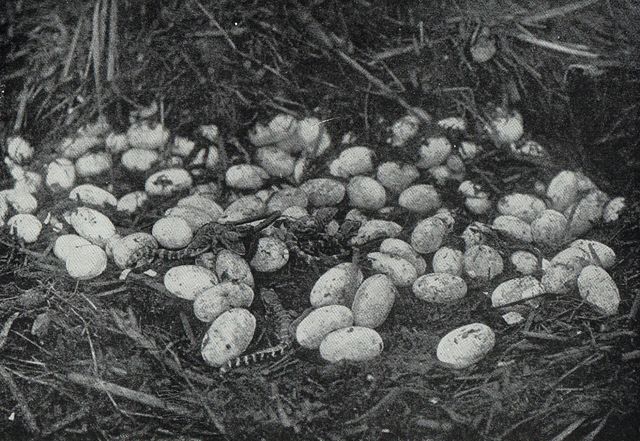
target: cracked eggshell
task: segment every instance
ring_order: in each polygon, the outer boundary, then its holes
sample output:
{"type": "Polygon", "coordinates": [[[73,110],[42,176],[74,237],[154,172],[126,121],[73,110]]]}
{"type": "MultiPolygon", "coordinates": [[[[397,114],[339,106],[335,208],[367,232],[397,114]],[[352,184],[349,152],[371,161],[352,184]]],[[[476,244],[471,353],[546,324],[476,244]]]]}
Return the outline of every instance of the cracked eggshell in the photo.
{"type": "Polygon", "coordinates": [[[584,266],[560,263],[551,263],[544,271],[541,281],[546,293],[555,294],[566,294],[572,291],[576,286],[578,275],[583,267],[584,266]]]}
{"type": "Polygon", "coordinates": [[[433,256],[432,263],[432,268],[434,273],[445,273],[457,276],[461,276],[463,272],[464,262],[462,251],[447,247],[443,247],[438,249],[433,256]]]}
{"type": "Polygon", "coordinates": [[[42,186],[43,180],[42,176],[39,173],[31,171],[23,171],[21,175],[17,177],[14,183],[14,190],[19,191],[23,191],[28,192],[32,194],[37,194],[40,190],[42,186]]]}
{"type": "Polygon", "coordinates": [[[354,321],[354,317],[352,311],[347,307],[343,305],[328,305],[316,309],[310,312],[298,325],[296,329],[296,341],[303,347],[309,349],[318,349],[325,336],[338,329],[349,327],[353,325],[354,321]]]}
{"type": "Polygon", "coordinates": [[[464,141],[460,143],[458,149],[458,153],[463,160],[468,160],[472,159],[478,155],[482,150],[478,145],[472,142],[464,141]]]}
{"type": "Polygon", "coordinates": [[[511,112],[502,111],[500,115],[492,119],[489,126],[485,127],[486,131],[492,134],[496,142],[503,145],[507,145],[518,141],[522,136],[524,132],[523,119],[521,114],[516,110],[509,111],[511,112]]]}
{"type": "Polygon", "coordinates": [[[107,241],[117,233],[115,227],[109,218],[100,212],[91,208],[85,207],[77,207],[76,209],[65,212],[63,216],[65,221],[73,227],[77,234],[86,239],[90,242],[103,248],[107,241]]]}
{"type": "Polygon", "coordinates": [[[152,228],[152,234],[160,246],[172,250],[181,249],[187,246],[193,239],[193,231],[188,222],[182,218],[175,216],[167,216],[156,221],[152,228]]]}
{"type": "Polygon", "coordinates": [[[550,202],[550,208],[560,212],[562,212],[575,203],[578,197],[578,180],[575,172],[567,170],[564,170],[559,173],[552,179],[547,188],[546,195],[550,202]]]}
{"type": "Polygon", "coordinates": [[[291,207],[297,207],[306,208],[308,205],[308,198],[305,192],[299,188],[295,187],[290,187],[281,189],[272,194],[267,201],[267,211],[270,212],[278,211],[282,212],[291,207]]]}
{"type": "Polygon", "coordinates": [[[585,251],[589,256],[591,264],[607,269],[611,268],[616,263],[616,255],[613,249],[603,243],[593,240],[578,239],[569,244],[569,248],[578,248],[585,251]]]}
{"type": "Polygon", "coordinates": [[[624,197],[616,197],[609,201],[606,205],[603,210],[602,218],[604,223],[608,223],[615,222],[619,219],[621,213],[625,210],[626,206],[626,202],[624,197]]]}
{"type": "Polygon", "coordinates": [[[63,261],[67,260],[68,256],[76,252],[80,248],[85,246],[92,245],[89,241],[77,235],[73,234],[66,234],[58,237],[54,244],[53,252],[56,257],[63,261]]]}
{"type": "MultiPolygon", "coordinates": [[[[383,274],[376,274],[365,279],[357,290],[355,296],[351,309],[353,313],[353,323],[357,326],[363,326],[369,328],[376,328],[382,325],[387,318],[399,293],[390,278],[383,274]]],[[[345,326],[350,326],[350,323],[345,326]]]]}
{"type": "Polygon", "coordinates": [[[395,286],[404,287],[409,286],[415,281],[418,276],[416,268],[408,261],[400,257],[380,252],[372,252],[367,254],[367,258],[370,263],[373,272],[385,274],[392,281],[395,286]]]}
{"type": "Polygon", "coordinates": [[[509,280],[502,283],[495,288],[491,296],[492,304],[494,308],[540,296],[544,293],[544,288],[541,282],[531,276],[526,276],[509,280]]]}
{"type": "Polygon", "coordinates": [[[153,150],[135,149],[130,149],[123,153],[121,159],[121,163],[129,172],[145,172],[151,169],[154,164],[159,161],[160,157],[157,151],[153,150]]]}
{"type": "Polygon", "coordinates": [[[620,302],[620,298],[619,291],[614,281],[611,277],[603,268],[593,265],[588,265],[580,273],[577,280],[577,284],[580,296],[588,303],[604,314],[608,316],[617,314],[620,302]]]}
{"type": "Polygon", "coordinates": [[[567,234],[567,228],[568,224],[567,220],[562,213],[554,210],[543,210],[540,214],[531,224],[531,231],[533,240],[536,244],[543,245],[550,248],[558,248],[565,242],[565,238],[567,234]]]}
{"type": "Polygon", "coordinates": [[[118,202],[114,195],[107,191],[101,188],[91,184],[83,184],[75,187],[69,194],[69,199],[73,200],[77,200],[83,203],[93,205],[104,207],[108,206],[115,207],[117,206],[118,202]]]}
{"type": "Polygon", "coordinates": [[[233,308],[224,312],[213,321],[203,338],[201,346],[201,354],[204,360],[207,364],[215,367],[219,367],[231,360],[239,356],[246,350],[254,336],[256,325],[256,319],[247,309],[241,308],[233,308]]]}
{"type": "Polygon", "coordinates": [[[402,227],[397,223],[390,221],[376,219],[372,219],[364,222],[360,227],[355,237],[353,237],[350,241],[352,245],[363,245],[374,240],[383,238],[396,237],[402,231],[402,227]]]}
{"type": "Polygon", "coordinates": [[[472,247],[465,251],[464,256],[464,273],[471,279],[483,282],[487,282],[491,280],[502,273],[504,268],[503,260],[499,253],[493,248],[487,245],[480,245],[472,247]]]}
{"type": "Polygon", "coordinates": [[[594,190],[588,194],[578,202],[575,208],[569,218],[569,232],[572,237],[579,237],[587,232],[597,223],[601,221],[604,207],[609,200],[608,196],[600,190],[594,190]]]}
{"type": "Polygon", "coordinates": [[[102,151],[103,152],[88,153],[77,159],[75,163],[76,174],[81,177],[90,177],[97,176],[108,171],[112,168],[112,159],[109,153],[102,151]]]}
{"type": "Polygon", "coordinates": [[[452,151],[452,145],[446,137],[433,137],[427,139],[425,144],[421,145],[418,152],[419,158],[416,164],[417,168],[428,169],[437,166],[443,163],[452,151]]]}
{"type": "Polygon", "coordinates": [[[517,241],[525,242],[527,243],[532,242],[532,226],[518,217],[505,215],[502,215],[495,218],[493,222],[493,229],[502,233],[508,237],[517,241]]]}
{"type": "Polygon", "coordinates": [[[445,130],[453,130],[462,132],[466,131],[466,122],[464,118],[457,116],[454,116],[441,119],[437,123],[438,126],[445,130]]]}
{"type": "Polygon", "coordinates": [[[430,273],[420,277],[413,283],[412,290],[416,297],[426,302],[442,304],[457,302],[466,296],[467,290],[467,286],[464,280],[460,277],[456,275],[445,273],[430,273]]]}
{"type": "Polygon", "coordinates": [[[400,118],[394,122],[390,129],[391,131],[391,137],[386,141],[395,147],[401,147],[410,139],[417,135],[421,122],[417,115],[409,114],[400,118]]]}
{"type": "Polygon", "coordinates": [[[54,192],[59,192],[69,190],[74,184],[76,178],[76,174],[74,165],[68,158],[59,158],[48,164],[46,172],[45,183],[50,190],[54,192]]]}
{"type": "Polygon", "coordinates": [[[249,264],[240,256],[226,249],[222,249],[216,256],[215,265],[215,270],[218,277],[221,281],[234,281],[244,283],[253,288],[255,287],[254,279],[249,264]]]}
{"type": "Polygon", "coordinates": [[[342,263],[331,268],[320,276],[312,288],[310,294],[310,303],[315,308],[323,306],[338,304],[349,306],[353,303],[354,296],[357,289],[363,280],[363,273],[357,265],[350,263],[342,263]]]}
{"type": "Polygon", "coordinates": [[[42,224],[33,214],[16,214],[6,221],[12,235],[13,235],[19,240],[27,244],[36,242],[42,229],[42,224]]]}
{"type": "Polygon", "coordinates": [[[284,267],[289,262],[289,251],[286,244],[280,239],[273,237],[261,237],[258,241],[255,253],[250,262],[250,266],[256,271],[264,273],[274,272],[284,267]]]}
{"type": "Polygon", "coordinates": [[[254,294],[253,290],[250,286],[240,282],[225,281],[206,289],[196,296],[193,305],[194,314],[198,320],[207,323],[212,322],[223,313],[233,308],[248,308],[252,303],[254,299],[254,294]]]}
{"type": "Polygon", "coordinates": [[[145,121],[132,124],[128,129],[126,133],[127,141],[130,147],[137,149],[154,150],[158,150],[162,148],[167,144],[170,135],[169,130],[159,123],[151,124],[145,121]]]}
{"type": "Polygon", "coordinates": [[[448,233],[452,231],[455,224],[455,219],[451,211],[447,207],[443,207],[438,209],[432,217],[442,220],[447,228],[448,233]]]}
{"type": "Polygon", "coordinates": [[[186,157],[190,155],[195,147],[195,142],[187,138],[180,136],[176,136],[173,141],[171,145],[171,149],[170,150],[171,154],[176,155],[182,157],[186,157]]]}
{"type": "Polygon", "coordinates": [[[137,263],[140,257],[148,252],[158,248],[158,243],[152,235],[144,232],[136,232],[123,237],[111,243],[110,252],[112,258],[116,265],[121,269],[132,267],[137,263]]]}
{"type": "Polygon", "coordinates": [[[471,212],[475,214],[480,215],[484,214],[492,208],[492,203],[487,194],[483,192],[477,197],[467,197],[465,200],[465,207],[471,212]]]}
{"type": "Polygon", "coordinates": [[[286,177],[293,174],[295,165],[295,158],[288,153],[274,147],[261,147],[256,150],[256,162],[269,176],[276,177],[286,177]]]}
{"type": "Polygon", "coordinates": [[[357,146],[348,148],[342,151],[338,157],[329,164],[329,171],[331,175],[342,178],[349,178],[358,175],[366,175],[374,171],[373,163],[374,153],[369,147],[357,146]]]}
{"type": "Polygon", "coordinates": [[[105,140],[105,147],[108,152],[115,154],[122,153],[129,149],[129,146],[127,142],[126,134],[120,133],[110,132],[107,136],[105,140]]]}
{"type": "Polygon", "coordinates": [[[379,165],[376,174],[376,179],[388,190],[393,193],[400,193],[407,188],[420,177],[419,171],[414,165],[410,164],[395,162],[386,162],[379,165]]]}
{"type": "Polygon", "coordinates": [[[265,170],[257,166],[249,164],[238,164],[228,168],[225,175],[225,182],[229,187],[242,190],[257,190],[264,186],[265,182],[269,179],[269,176],[265,170]]]}
{"type": "Polygon", "coordinates": [[[19,214],[32,214],[37,210],[38,202],[36,198],[30,193],[26,191],[10,189],[0,191],[0,198],[4,198],[8,205],[13,208],[13,210],[19,214]]]}
{"type": "Polygon", "coordinates": [[[145,183],[145,191],[151,196],[168,196],[181,191],[189,189],[192,185],[193,181],[191,175],[187,170],[180,168],[168,168],[154,173],[148,177],[145,183]]]}
{"type": "Polygon", "coordinates": [[[489,226],[483,223],[479,222],[473,222],[466,227],[461,236],[465,243],[465,249],[468,249],[472,247],[477,245],[481,245],[485,243],[489,234],[492,232],[489,226]]]}
{"type": "Polygon", "coordinates": [[[146,192],[142,191],[136,191],[123,195],[117,202],[116,209],[130,214],[134,213],[144,205],[148,200],[148,196],[146,192]]]}
{"type": "Polygon", "coordinates": [[[107,264],[107,256],[104,250],[97,245],[89,244],[89,245],[78,248],[66,258],[65,264],[67,272],[72,278],[80,280],[88,280],[96,277],[102,274],[106,268],[107,264]]]}
{"type": "Polygon", "coordinates": [[[446,184],[447,181],[454,178],[452,171],[445,165],[438,165],[428,169],[428,173],[435,179],[437,184],[441,186],[446,184]]]}
{"type": "Polygon", "coordinates": [[[346,191],[345,185],[335,179],[325,178],[315,178],[305,182],[299,187],[306,193],[310,205],[314,207],[331,206],[339,204],[344,198],[346,191]]]}
{"type": "Polygon", "coordinates": [[[367,210],[378,210],[384,207],[386,200],[386,193],[384,187],[374,179],[367,176],[354,176],[348,183],[347,190],[350,206],[356,208],[367,210]]]}
{"type": "Polygon", "coordinates": [[[379,251],[383,253],[401,258],[406,260],[412,264],[416,270],[418,276],[425,273],[426,269],[426,263],[423,257],[406,242],[395,238],[388,238],[383,240],[380,246],[379,251]]]}
{"type": "Polygon", "coordinates": [[[509,215],[517,217],[528,223],[533,222],[546,208],[544,201],[537,197],[532,195],[519,193],[515,193],[504,196],[497,203],[498,212],[503,215],[509,215]]]}
{"type": "Polygon", "coordinates": [[[418,222],[411,234],[411,245],[416,251],[422,254],[432,253],[439,249],[447,232],[446,226],[441,219],[434,217],[429,217],[418,222]]]}
{"type": "Polygon", "coordinates": [[[479,323],[473,323],[452,330],[441,339],[437,347],[437,356],[438,360],[454,369],[463,369],[473,365],[486,356],[493,348],[495,344],[495,335],[492,329],[486,325],[479,323]]]}
{"type": "Polygon", "coordinates": [[[427,214],[433,212],[441,207],[442,204],[440,196],[436,189],[433,186],[425,184],[420,184],[408,187],[399,195],[398,204],[409,211],[421,214],[427,214]]]}
{"type": "Polygon", "coordinates": [[[308,117],[299,121],[297,133],[303,145],[303,151],[311,157],[314,158],[318,157],[326,153],[331,146],[331,139],[325,128],[324,122],[315,117],[308,117]]]}
{"type": "Polygon", "coordinates": [[[196,296],[212,286],[218,284],[218,278],[214,272],[206,268],[195,265],[180,265],[171,268],[164,274],[164,286],[174,296],[187,300],[194,300],[196,296]]]}
{"type": "Polygon", "coordinates": [[[30,143],[20,136],[12,136],[7,138],[7,142],[6,149],[8,157],[12,160],[19,164],[22,164],[29,161],[33,156],[34,150],[30,143]]]}
{"type": "Polygon", "coordinates": [[[343,360],[356,361],[364,361],[372,359],[380,355],[384,348],[383,340],[375,330],[365,327],[353,326],[336,330],[328,334],[322,341],[319,347],[320,354],[323,359],[331,363],[336,363],[343,360]]]}

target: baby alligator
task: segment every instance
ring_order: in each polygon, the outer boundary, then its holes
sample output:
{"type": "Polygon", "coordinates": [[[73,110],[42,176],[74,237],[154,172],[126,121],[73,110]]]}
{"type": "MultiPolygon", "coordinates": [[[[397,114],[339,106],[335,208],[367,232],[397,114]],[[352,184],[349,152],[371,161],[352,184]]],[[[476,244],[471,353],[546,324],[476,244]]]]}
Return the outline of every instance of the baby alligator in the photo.
{"type": "Polygon", "coordinates": [[[220,368],[220,372],[224,374],[230,370],[242,366],[248,366],[259,362],[268,358],[276,358],[283,355],[292,347],[294,340],[292,330],[294,322],[293,323],[291,312],[284,309],[275,291],[270,289],[262,289],[260,295],[266,310],[267,316],[272,318],[275,323],[275,335],[279,343],[274,346],[241,356],[229,361],[220,368]]]}
{"type": "Polygon", "coordinates": [[[264,216],[251,219],[244,219],[240,221],[231,223],[224,223],[212,222],[205,224],[197,230],[191,242],[184,248],[179,250],[157,249],[158,248],[149,250],[136,261],[144,264],[157,258],[163,260],[176,260],[191,257],[195,257],[208,251],[215,248],[219,243],[225,248],[237,254],[242,255],[246,253],[245,247],[242,240],[255,234],[270,225],[280,216],[280,212],[274,212],[265,217],[264,216]],[[262,221],[255,225],[248,224],[257,220],[262,221]]]}

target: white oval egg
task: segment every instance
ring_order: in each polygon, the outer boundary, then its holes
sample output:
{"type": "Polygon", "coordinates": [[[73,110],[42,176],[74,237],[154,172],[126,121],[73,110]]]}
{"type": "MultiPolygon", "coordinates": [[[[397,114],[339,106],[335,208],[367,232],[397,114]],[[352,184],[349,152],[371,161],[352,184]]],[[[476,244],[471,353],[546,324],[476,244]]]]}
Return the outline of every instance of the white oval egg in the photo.
{"type": "Polygon", "coordinates": [[[289,260],[289,251],[286,244],[280,239],[273,237],[261,237],[258,241],[256,250],[254,255],[250,262],[250,266],[257,271],[265,273],[270,272],[274,272],[284,267],[289,260]]]}
{"type": "Polygon", "coordinates": [[[390,312],[397,296],[398,292],[391,279],[384,274],[376,274],[365,279],[357,290],[354,299],[351,309],[353,313],[354,323],[357,326],[362,326],[370,328],[376,328],[384,323],[390,312]]]}
{"type": "Polygon", "coordinates": [[[533,240],[536,244],[543,245],[550,248],[558,248],[565,242],[565,238],[567,234],[567,228],[568,224],[567,220],[562,213],[554,210],[543,210],[540,214],[531,224],[531,232],[533,240]]]}
{"type": "Polygon", "coordinates": [[[149,150],[133,148],[124,152],[121,158],[121,163],[128,171],[135,172],[145,172],[151,169],[154,164],[160,160],[160,154],[155,150],[149,150]]]}
{"type": "Polygon", "coordinates": [[[441,339],[437,347],[437,359],[454,369],[463,369],[476,363],[486,356],[493,348],[495,344],[495,334],[491,328],[481,323],[473,323],[452,330],[441,339]]]}
{"type": "Polygon", "coordinates": [[[384,348],[383,340],[375,330],[366,327],[352,326],[353,327],[342,328],[329,333],[322,341],[319,347],[320,354],[323,359],[332,363],[336,363],[343,360],[356,361],[364,361],[372,359],[380,355],[384,348]]]}
{"type": "Polygon", "coordinates": [[[112,159],[109,153],[103,151],[101,152],[89,153],[85,154],[76,160],[75,165],[77,175],[81,177],[90,177],[97,176],[108,171],[112,168],[112,159]]]}
{"type": "Polygon", "coordinates": [[[383,238],[396,237],[402,231],[402,227],[397,223],[390,221],[375,219],[371,219],[363,223],[358,230],[356,236],[351,239],[351,243],[356,246],[365,244],[371,241],[383,238]]]}
{"type": "Polygon", "coordinates": [[[151,196],[167,196],[190,188],[193,182],[190,174],[187,170],[180,168],[168,168],[157,172],[148,177],[145,183],[145,191],[151,196]]]}
{"type": "Polygon", "coordinates": [[[423,301],[442,304],[455,302],[465,297],[467,292],[467,285],[461,277],[446,273],[430,273],[420,277],[413,283],[412,290],[416,297],[423,301]]]}
{"type": "Polygon", "coordinates": [[[432,261],[432,268],[434,273],[445,273],[457,276],[461,276],[463,272],[464,262],[462,251],[446,247],[442,247],[435,252],[432,261]]]}
{"type": "Polygon", "coordinates": [[[132,124],[128,129],[126,135],[128,144],[133,148],[151,150],[157,150],[165,146],[169,140],[170,132],[162,124],[158,123],[153,124],[145,121],[132,124]]]}
{"type": "Polygon", "coordinates": [[[604,208],[609,200],[608,196],[604,192],[597,190],[592,191],[579,201],[569,216],[569,232],[572,237],[579,237],[586,233],[596,224],[601,221],[604,208]]]}
{"type": "Polygon", "coordinates": [[[492,305],[494,308],[540,296],[544,293],[544,288],[541,282],[531,276],[526,276],[509,280],[502,283],[495,288],[491,295],[492,305]]]}
{"type": "Polygon", "coordinates": [[[350,147],[342,151],[338,157],[329,164],[329,171],[331,175],[342,178],[349,178],[358,175],[367,175],[373,171],[373,152],[370,148],[361,146],[356,146],[354,147],[350,147]]]}
{"type": "Polygon", "coordinates": [[[355,176],[348,181],[347,192],[350,206],[356,208],[373,211],[378,210],[384,207],[386,200],[386,193],[384,187],[374,179],[367,176],[355,176]]]}
{"type": "Polygon", "coordinates": [[[546,195],[550,202],[550,208],[560,212],[562,212],[577,201],[578,195],[578,180],[575,172],[567,170],[564,170],[559,173],[552,179],[547,188],[546,195]]]}
{"type": "Polygon", "coordinates": [[[107,264],[107,256],[103,249],[96,245],[91,244],[78,248],[68,256],[65,262],[66,269],[69,275],[74,278],[80,280],[88,280],[96,277],[102,274],[106,268],[107,264]]]}
{"type": "Polygon", "coordinates": [[[80,248],[90,245],[92,245],[89,241],[85,239],[80,236],[73,234],[65,234],[58,237],[55,241],[53,251],[55,256],[63,261],[67,260],[68,256],[76,252],[80,248]]]}
{"type": "Polygon", "coordinates": [[[398,205],[412,212],[423,214],[431,213],[441,207],[441,199],[439,194],[433,186],[424,184],[409,186],[399,195],[398,205]]]}
{"type": "Polygon", "coordinates": [[[479,245],[470,248],[464,252],[464,272],[470,279],[482,282],[487,282],[499,275],[503,272],[504,266],[502,258],[498,252],[493,248],[487,245],[479,245]]]}
{"type": "Polygon", "coordinates": [[[423,254],[432,253],[439,249],[447,233],[447,227],[441,219],[433,217],[420,220],[411,233],[411,245],[416,251],[423,254]]]}
{"type": "Polygon", "coordinates": [[[146,192],[142,191],[133,191],[135,192],[128,193],[121,197],[118,201],[116,207],[117,210],[132,214],[142,207],[148,200],[148,196],[146,192]]]}
{"type": "Polygon", "coordinates": [[[416,164],[418,168],[428,169],[439,165],[443,163],[452,151],[452,145],[446,137],[433,137],[427,139],[425,144],[421,145],[418,151],[419,158],[416,164]]]}
{"type": "Polygon", "coordinates": [[[533,240],[532,235],[532,227],[528,223],[517,217],[508,215],[502,215],[495,218],[493,222],[493,228],[510,238],[517,241],[529,243],[533,240]]]}
{"type": "Polygon", "coordinates": [[[295,160],[292,155],[275,147],[261,147],[256,150],[256,162],[269,176],[282,178],[290,176],[293,174],[295,165],[295,160]]]}
{"type": "Polygon", "coordinates": [[[215,273],[209,269],[194,265],[181,265],[170,268],[164,275],[164,286],[169,292],[179,298],[187,300],[194,300],[196,296],[205,290],[217,284],[218,280],[215,273]]]}
{"type": "Polygon", "coordinates": [[[159,245],[165,248],[173,250],[186,247],[193,240],[193,232],[187,221],[179,217],[171,216],[167,216],[156,221],[153,226],[152,231],[153,237],[157,240],[159,245]]]}
{"type": "Polygon", "coordinates": [[[78,207],[75,209],[64,213],[64,220],[71,225],[78,234],[86,239],[90,242],[101,247],[104,247],[108,239],[115,235],[116,231],[115,227],[109,218],[100,212],[88,207],[78,207]]]}
{"type": "Polygon", "coordinates": [[[219,367],[242,354],[247,348],[253,338],[256,326],[256,319],[249,311],[243,308],[234,308],[224,312],[218,317],[213,322],[204,336],[201,345],[201,354],[204,360],[207,364],[215,367],[219,367]]]}
{"type": "Polygon", "coordinates": [[[423,257],[418,254],[407,242],[394,238],[388,238],[383,240],[380,246],[379,251],[386,254],[402,258],[406,260],[412,264],[416,270],[418,276],[425,273],[426,269],[426,263],[423,257]]]}
{"type": "Polygon", "coordinates": [[[215,266],[216,274],[221,281],[235,281],[244,283],[252,287],[255,287],[254,280],[249,264],[240,256],[228,250],[222,249],[216,257],[215,266]]]}
{"type": "Polygon", "coordinates": [[[34,216],[30,214],[16,214],[7,221],[11,234],[20,240],[27,244],[36,242],[42,230],[42,223],[34,216]]]}
{"type": "Polygon", "coordinates": [[[609,274],[601,267],[591,265],[585,267],[580,273],[577,282],[578,289],[581,297],[587,302],[606,315],[613,315],[617,314],[620,302],[620,296],[618,288],[616,284],[609,274]]]}
{"type": "Polygon", "coordinates": [[[213,321],[224,312],[233,308],[240,307],[248,308],[252,303],[254,299],[254,293],[251,287],[241,282],[225,281],[206,289],[195,297],[193,306],[194,314],[198,320],[208,323],[213,321]]]}
{"type": "Polygon", "coordinates": [[[186,221],[192,231],[195,232],[204,225],[211,223],[215,221],[214,216],[203,210],[191,206],[177,205],[166,210],[163,214],[167,217],[175,217],[180,218],[186,221]]]}
{"type": "Polygon", "coordinates": [[[513,193],[503,197],[498,201],[497,206],[498,212],[503,215],[509,215],[517,217],[526,222],[530,223],[537,218],[542,211],[546,209],[546,205],[543,200],[533,195],[518,193],[513,193]]]}
{"type": "Polygon", "coordinates": [[[104,207],[108,205],[116,208],[118,201],[113,194],[101,188],[91,184],[83,184],[75,187],[69,194],[69,199],[76,200],[86,204],[100,206],[104,207]]]}
{"type": "Polygon", "coordinates": [[[222,215],[223,211],[222,207],[216,202],[210,198],[202,195],[194,194],[180,199],[175,206],[183,206],[192,207],[201,210],[205,212],[215,221],[222,215]]]}
{"type": "Polygon", "coordinates": [[[363,281],[363,276],[362,272],[357,265],[350,263],[342,263],[331,268],[321,275],[315,283],[310,292],[310,303],[315,308],[328,305],[339,304],[350,306],[353,302],[354,297],[357,289],[363,281]]]}
{"type": "Polygon", "coordinates": [[[407,188],[420,177],[419,171],[415,165],[411,164],[395,162],[386,162],[379,165],[377,170],[376,177],[377,181],[381,183],[386,189],[393,193],[400,193],[407,188]]]}
{"type": "Polygon", "coordinates": [[[224,211],[222,215],[216,220],[221,223],[242,221],[243,219],[252,218],[262,215],[266,212],[266,206],[262,200],[253,195],[249,195],[240,198],[231,203],[224,211]]]}
{"type": "Polygon", "coordinates": [[[370,261],[372,272],[384,274],[392,281],[395,286],[403,287],[410,286],[418,276],[416,268],[408,261],[400,257],[380,252],[372,252],[367,254],[367,260],[370,261]]]}
{"type": "Polygon", "coordinates": [[[34,195],[26,191],[10,189],[0,191],[0,198],[4,198],[8,204],[10,206],[19,214],[31,214],[37,211],[38,202],[34,195]]]}
{"type": "Polygon", "coordinates": [[[225,175],[225,182],[229,187],[242,190],[256,190],[262,187],[265,183],[269,176],[265,170],[257,166],[249,164],[238,164],[228,168],[225,175]]]}
{"type": "Polygon", "coordinates": [[[136,232],[123,237],[111,244],[110,251],[111,256],[116,265],[122,269],[129,268],[137,263],[138,257],[158,248],[158,244],[155,238],[150,234],[143,232],[136,232]]]}
{"type": "Polygon", "coordinates": [[[327,305],[316,309],[310,312],[305,318],[301,320],[296,329],[296,341],[303,347],[309,349],[318,349],[325,336],[338,329],[345,328],[353,325],[354,321],[354,317],[352,311],[347,307],[343,305],[327,305]]]}
{"type": "Polygon", "coordinates": [[[306,193],[310,205],[315,207],[332,206],[339,204],[343,200],[346,193],[346,187],[341,182],[334,179],[326,178],[316,178],[305,181],[300,187],[306,193]]]}

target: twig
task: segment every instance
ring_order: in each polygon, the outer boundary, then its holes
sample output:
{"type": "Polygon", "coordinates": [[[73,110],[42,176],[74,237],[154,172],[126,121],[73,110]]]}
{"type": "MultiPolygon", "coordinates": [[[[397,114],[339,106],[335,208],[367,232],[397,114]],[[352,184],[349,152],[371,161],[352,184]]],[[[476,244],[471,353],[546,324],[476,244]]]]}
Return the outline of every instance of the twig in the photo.
{"type": "Polygon", "coordinates": [[[101,379],[77,373],[69,373],[64,377],[73,383],[89,388],[109,394],[125,398],[129,400],[134,401],[147,406],[156,408],[171,412],[180,415],[193,415],[193,410],[181,406],[168,403],[153,395],[126,388],[113,383],[107,382],[101,379]]]}
{"type": "Polygon", "coordinates": [[[5,369],[4,367],[0,366],[0,377],[6,385],[20,408],[28,430],[33,433],[38,433],[39,431],[35,418],[32,413],[25,398],[15,382],[10,372],[5,369]]]}
{"type": "Polygon", "coordinates": [[[7,320],[4,324],[1,332],[0,333],[0,351],[1,351],[6,343],[7,339],[9,333],[13,323],[17,318],[20,314],[17,312],[7,319],[7,320]]]}
{"type": "Polygon", "coordinates": [[[386,97],[394,100],[411,114],[428,123],[432,121],[420,112],[416,112],[414,108],[381,80],[377,78],[369,72],[359,63],[337,47],[333,39],[329,37],[322,27],[322,25],[317,21],[306,7],[295,1],[296,8],[292,11],[294,16],[307,30],[316,40],[321,46],[335,53],[355,70],[362,74],[368,81],[376,86],[386,97]]]}
{"type": "Polygon", "coordinates": [[[545,40],[540,39],[523,33],[520,33],[515,35],[516,38],[522,41],[541,47],[563,53],[571,55],[584,57],[589,58],[598,58],[601,56],[599,54],[592,52],[583,50],[573,49],[563,45],[545,40]]]}
{"type": "Polygon", "coordinates": [[[55,433],[78,420],[85,417],[89,413],[90,409],[81,409],[68,415],[47,429],[42,431],[42,436],[45,438],[55,433]]]}
{"type": "Polygon", "coordinates": [[[562,441],[564,440],[576,430],[586,419],[586,417],[583,417],[578,419],[572,423],[561,432],[552,439],[551,441],[562,441]]]}
{"type": "Polygon", "coordinates": [[[552,8],[546,11],[532,15],[521,20],[522,24],[528,25],[544,21],[571,13],[590,6],[601,1],[599,0],[583,0],[555,8],[552,8]]]}

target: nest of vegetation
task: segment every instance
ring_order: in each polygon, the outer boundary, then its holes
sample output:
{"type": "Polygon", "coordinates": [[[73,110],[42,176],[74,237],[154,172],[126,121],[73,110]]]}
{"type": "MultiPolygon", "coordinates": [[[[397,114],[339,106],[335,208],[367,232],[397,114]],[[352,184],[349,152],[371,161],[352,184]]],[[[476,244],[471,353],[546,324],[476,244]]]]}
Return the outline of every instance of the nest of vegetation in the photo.
{"type": "MultiPolygon", "coordinates": [[[[223,133],[243,139],[250,127],[279,113],[322,118],[334,140],[351,130],[366,144],[383,146],[390,123],[415,105],[438,117],[457,115],[480,122],[495,105],[515,106],[523,114],[527,131],[551,151],[554,163],[543,168],[505,158],[500,152],[479,161],[470,173],[505,194],[529,179],[548,178],[563,166],[584,170],[604,191],[627,197],[628,211],[613,227],[597,228],[590,235],[616,249],[619,263],[611,270],[623,296],[619,315],[603,318],[573,295],[550,298],[521,325],[507,326],[480,292],[472,292],[461,304],[433,307],[406,293],[381,329],[386,348],[383,356],[369,363],[324,364],[314,355],[298,354],[273,368],[261,366],[219,379],[200,360],[198,339],[205,327],[193,319],[189,306],[161,294],[155,285],[120,281],[115,270],[93,281],[74,283],[55,259],[46,257],[46,244],[16,250],[3,235],[0,247],[0,433],[7,439],[106,440],[145,439],[492,440],[638,440],[638,313],[640,303],[637,177],[640,130],[640,6],[629,0],[560,2],[552,8],[533,1],[421,2],[316,0],[312,2],[129,0],[59,1],[9,0],[3,4],[0,74],[0,128],[3,138],[17,132],[42,149],[36,153],[44,159],[64,135],[103,114],[115,128],[126,128],[129,112],[153,102],[160,103],[163,122],[176,134],[192,135],[200,124],[217,124],[223,133]],[[498,345],[481,363],[461,372],[440,367],[432,354],[440,337],[451,328],[480,320],[496,330],[498,345]],[[469,50],[481,38],[491,38],[498,51],[485,63],[474,62],[469,50]]],[[[287,266],[277,275],[286,306],[298,309],[318,275],[287,266]]],[[[3,170],[1,189],[12,182],[3,170]]],[[[380,147],[380,158],[395,154],[380,147]]],[[[144,213],[148,221],[159,213],[144,213]]]]}

